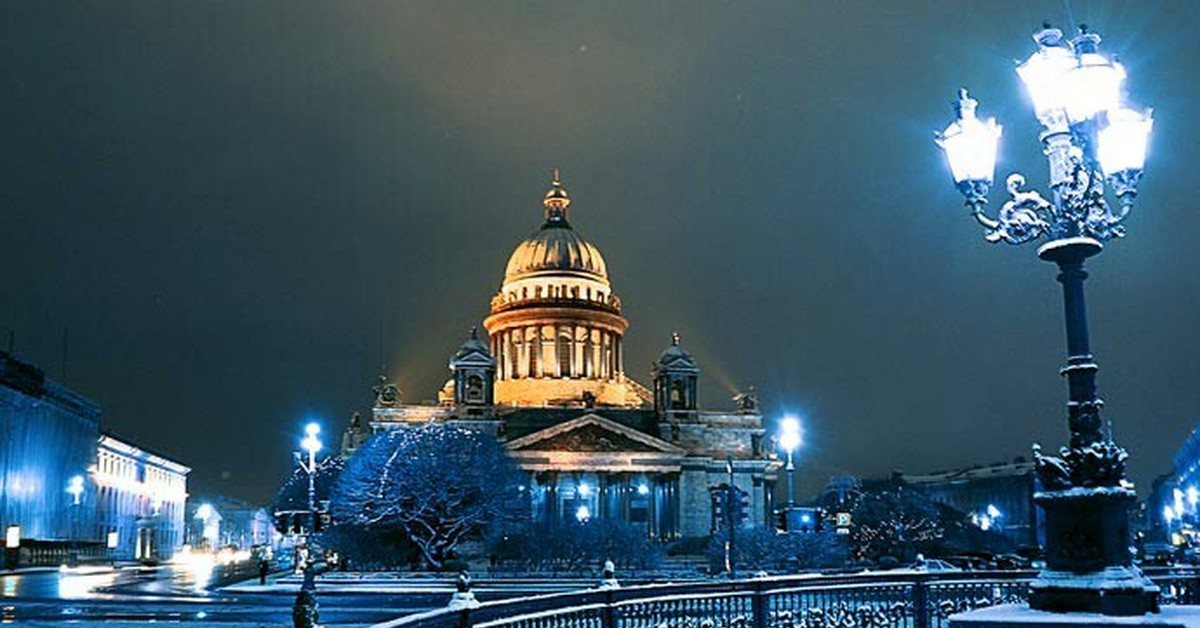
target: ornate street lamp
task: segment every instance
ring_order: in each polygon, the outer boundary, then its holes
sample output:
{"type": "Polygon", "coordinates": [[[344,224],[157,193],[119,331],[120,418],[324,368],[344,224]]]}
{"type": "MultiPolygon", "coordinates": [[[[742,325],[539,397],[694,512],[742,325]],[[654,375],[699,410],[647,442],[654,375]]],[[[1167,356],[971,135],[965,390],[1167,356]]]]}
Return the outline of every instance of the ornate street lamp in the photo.
{"type": "Polygon", "coordinates": [[[318,514],[316,508],[315,492],[316,454],[322,449],[322,444],[318,437],[320,430],[319,424],[312,422],[305,427],[305,438],[300,442],[301,446],[308,454],[308,460],[307,465],[301,464],[308,476],[308,504],[310,516],[310,521],[307,541],[308,549],[308,555],[304,567],[303,590],[311,591],[315,589],[315,547],[314,538],[318,514]]]}
{"type": "Polygon", "coordinates": [[[1046,25],[1034,37],[1039,49],[1016,69],[1028,90],[1043,131],[1040,135],[1049,164],[1050,201],[1035,191],[1024,190],[1025,178],[1015,172],[1005,180],[1010,197],[993,218],[984,212],[1001,128],[992,120],[982,121],[976,117],[977,102],[961,90],[956,108],[959,116],[936,140],[945,151],[955,181],[973,217],[984,226],[987,241],[1020,244],[1047,236],[1037,253],[1041,259],[1058,264],[1064,297],[1068,358],[1062,370],[1069,384],[1068,419],[1070,442],[1056,456],[1044,454],[1035,443],[1034,458],[1042,489],[1034,498],[1046,513],[1046,566],[1031,586],[1030,606],[1037,610],[1098,612],[1111,615],[1137,615],[1158,609],[1158,591],[1131,561],[1128,510],[1137,497],[1125,477],[1126,453],[1103,429],[1095,386],[1096,366],[1089,347],[1083,289],[1085,259],[1101,252],[1103,241],[1124,236],[1123,220],[1129,215],[1142,171],[1152,117],[1123,106],[1120,93],[1126,74],[1122,65],[1099,52],[1100,37],[1081,26],[1079,35],[1066,42],[1061,31],[1046,25]],[[1106,181],[1120,204],[1115,211],[1105,198],[1106,181]]]}
{"type": "Polygon", "coordinates": [[[779,443],[787,455],[787,461],[785,469],[787,473],[787,482],[786,486],[787,500],[785,520],[790,532],[791,522],[791,513],[794,507],[794,474],[793,453],[801,443],[801,434],[799,421],[794,417],[788,416],[783,418],[780,424],[781,432],[779,443]]]}

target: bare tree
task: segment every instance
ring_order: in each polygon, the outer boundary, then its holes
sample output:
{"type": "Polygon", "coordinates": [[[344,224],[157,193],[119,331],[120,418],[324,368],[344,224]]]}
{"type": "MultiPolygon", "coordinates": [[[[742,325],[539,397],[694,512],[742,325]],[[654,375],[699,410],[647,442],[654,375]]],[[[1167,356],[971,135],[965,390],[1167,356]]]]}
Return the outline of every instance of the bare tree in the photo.
{"type": "Polygon", "coordinates": [[[474,430],[433,423],[417,427],[393,430],[377,434],[350,459],[333,492],[332,509],[335,525],[351,526],[370,531],[402,530],[418,548],[430,567],[440,570],[461,541],[494,523],[517,519],[528,513],[525,497],[524,476],[503,446],[491,437],[474,430]]]}

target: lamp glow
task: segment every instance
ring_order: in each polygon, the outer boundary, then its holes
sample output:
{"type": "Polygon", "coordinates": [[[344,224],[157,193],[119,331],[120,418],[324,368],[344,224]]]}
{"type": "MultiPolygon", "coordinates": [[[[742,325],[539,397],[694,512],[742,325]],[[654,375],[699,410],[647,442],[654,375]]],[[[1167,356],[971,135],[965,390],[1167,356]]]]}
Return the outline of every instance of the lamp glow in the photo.
{"type": "Polygon", "coordinates": [[[1107,126],[1099,131],[1097,153],[1098,160],[1104,173],[1110,176],[1125,171],[1141,171],[1144,165],[1150,131],[1153,123],[1151,111],[1140,113],[1131,109],[1122,108],[1109,112],[1107,126]]]}
{"type": "Polygon", "coordinates": [[[637,485],[637,491],[639,495],[645,495],[649,494],[649,486],[644,483],[637,485]]]}
{"type": "Polygon", "coordinates": [[[306,428],[306,436],[301,442],[301,447],[311,455],[314,455],[322,449],[322,442],[316,437],[320,430],[319,426],[314,423],[310,423],[306,428]]]}
{"type": "Polygon", "coordinates": [[[1170,523],[1174,520],[1175,514],[1173,508],[1169,505],[1163,507],[1163,518],[1166,523],[1170,523]]]}
{"type": "Polygon", "coordinates": [[[780,444],[789,455],[795,451],[801,443],[802,439],[799,421],[794,417],[788,416],[783,418],[780,425],[782,432],[779,441],[780,444]]]}
{"type": "Polygon", "coordinates": [[[1025,85],[1032,100],[1035,112],[1039,119],[1044,120],[1065,109],[1064,77],[1077,67],[1078,62],[1074,52],[1063,42],[1063,31],[1047,26],[1033,36],[1039,48],[1024,62],[1018,66],[1016,70],[1019,77],[1025,85]]]}
{"type": "Polygon", "coordinates": [[[1079,35],[1072,41],[1078,61],[1076,67],[1069,72],[1061,83],[1064,108],[1070,123],[1078,123],[1093,119],[1100,113],[1117,109],[1120,105],[1122,85],[1127,75],[1123,66],[1098,52],[1098,46],[1101,40],[1099,35],[1087,31],[1085,26],[1081,26],[1079,35]]]}
{"type": "Polygon", "coordinates": [[[575,513],[576,520],[580,522],[584,522],[590,519],[590,512],[589,508],[585,505],[580,505],[577,509],[575,513]]]}
{"type": "Polygon", "coordinates": [[[5,541],[5,547],[10,549],[17,548],[20,546],[21,529],[19,525],[9,525],[6,530],[5,541]]]}
{"type": "Polygon", "coordinates": [[[992,504],[989,504],[986,509],[988,516],[994,519],[1000,517],[1001,513],[997,507],[992,504]]]}
{"type": "Polygon", "coordinates": [[[959,184],[975,181],[992,183],[999,140],[1003,129],[992,117],[983,122],[976,117],[977,101],[967,95],[967,91],[963,89],[956,107],[959,117],[937,136],[936,142],[945,152],[955,182],[959,184]]]}
{"type": "Polygon", "coordinates": [[[78,506],[81,502],[81,496],[84,491],[84,481],[82,476],[78,475],[71,477],[66,491],[73,496],[73,504],[78,506]]]}

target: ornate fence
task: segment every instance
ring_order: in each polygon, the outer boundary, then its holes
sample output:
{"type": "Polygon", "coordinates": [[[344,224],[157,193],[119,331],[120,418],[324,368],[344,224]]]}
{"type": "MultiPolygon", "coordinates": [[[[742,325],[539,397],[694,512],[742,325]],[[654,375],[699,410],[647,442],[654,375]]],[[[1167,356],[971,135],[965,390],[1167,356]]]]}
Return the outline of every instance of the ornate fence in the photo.
{"type": "MultiPolygon", "coordinates": [[[[885,573],[844,576],[807,575],[735,581],[650,585],[604,590],[598,589],[484,603],[473,609],[431,611],[380,624],[377,628],[855,628],[942,628],[952,614],[993,605],[1024,602],[1034,571],[1004,571],[1000,572],[885,573]]],[[[1200,604],[1200,571],[1190,568],[1145,571],[1161,587],[1163,604],[1200,604]]]]}

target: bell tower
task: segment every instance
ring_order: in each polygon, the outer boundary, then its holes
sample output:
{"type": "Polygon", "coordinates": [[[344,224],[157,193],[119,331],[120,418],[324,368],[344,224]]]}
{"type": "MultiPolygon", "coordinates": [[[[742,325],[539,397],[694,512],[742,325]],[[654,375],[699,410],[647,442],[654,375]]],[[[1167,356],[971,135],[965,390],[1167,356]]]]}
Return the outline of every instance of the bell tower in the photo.
{"type": "Polygon", "coordinates": [[[453,402],[456,407],[472,409],[489,407],[494,404],[494,384],[497,362],[490,352],[487,345],[479,337],[477,328],[472,328],[470,336],[460,347],[449,363],[454,387],[453,402]]]}
{"type": "Polygon", "coordinates": [[[680,336],[675,332],[672,336],[672,344],[661,353],[653,368],[653,377],[655,410],[659,412],[661,417],[673,421],[681,420],[695,414],[698,406],[697,391],[697,381],[700,371],[691,355],[680,346],[680,336]]]}

